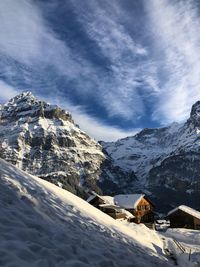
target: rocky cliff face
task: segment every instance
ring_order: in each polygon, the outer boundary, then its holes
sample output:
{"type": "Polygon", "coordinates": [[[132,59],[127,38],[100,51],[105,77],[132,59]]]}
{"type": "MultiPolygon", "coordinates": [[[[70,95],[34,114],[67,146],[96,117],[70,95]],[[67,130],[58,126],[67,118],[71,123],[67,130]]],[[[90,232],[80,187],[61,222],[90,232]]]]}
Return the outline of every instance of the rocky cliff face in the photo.
{"type": "Polygon", "coordinates": [[[101,192],[100,187],[106,188],[106,184],[109,184],[110,192],[119,188],[120,177],[124,179],[125,173],[118,167],[112,167],[112,161],[102,151],[102,147],[94,139],[90,138],[87,134],[80,130],[78,126],[74,124],[71,114],[63,110],[57,106],[51,105],[34,97],[30,92],[26,92],[19,95],[10,100],[7,104],[1,106],[0,113],[0,137],[1,145],[0,156],[10,162],[16,165],[20,168],[30,173],[50,181],[69,190],[75,194],[84,195],[84,188],[89,188],[101,192]],[[112,177],[117,173],[119,174],[119,179],[114,182],[112,177]]]}
{"type": "Polygon", "coordinates": [[[198,102],[193,105],[190,116],[186,123],[182,124],[174,123],[168,127],[157,129],[145,129],[133,137],[128,137],[115,142],[108,143],[102,142],[104,148],[113,160],[115,165],[128,172],[135,172],[137,179],[133,186],[133,190],[146,190],[154,198],[157,205],[162,209],[168,209],[178,204],[186,204],[198,208],[200,203],[200,102],[198,102]],[[165,207],[163,207],[163,203],[167,203],[165,207]]]}

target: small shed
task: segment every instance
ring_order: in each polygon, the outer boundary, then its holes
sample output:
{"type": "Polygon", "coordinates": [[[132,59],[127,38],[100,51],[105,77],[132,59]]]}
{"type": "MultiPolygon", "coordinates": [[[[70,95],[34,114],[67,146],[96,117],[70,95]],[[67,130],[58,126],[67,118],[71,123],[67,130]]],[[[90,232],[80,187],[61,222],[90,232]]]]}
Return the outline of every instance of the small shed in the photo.
{"type": "Polygon", "coordinates": [[[170,227],[173,228],[182,228],[195,229],[200,230],[200,212],[190,207],[183,205],[181,205],[168,212],[167,218],[169,218],[170,222],[170,227]]]}
{"type": "Polygon", "coordinates": [[[104,212],[110,216],[115,219],[125,219],[129,221],[133,219],[134,217],[131,213],[124,209],[122,209],[122,208],[112,204],[100,204],[100,209],[104,212]]]}
{"type": "Polygon", "coordinates": [[[133,222],[138,223],[153,223],[154,221],[154,213],[153,211],[155,206],[154,205],[150,200],[151,199],[147,198],[144,194],[120,194],[122,195],[118,195],[114,196],[114,203],[124,209],[125,209],[135,216],[134,217],[133,222]]]}

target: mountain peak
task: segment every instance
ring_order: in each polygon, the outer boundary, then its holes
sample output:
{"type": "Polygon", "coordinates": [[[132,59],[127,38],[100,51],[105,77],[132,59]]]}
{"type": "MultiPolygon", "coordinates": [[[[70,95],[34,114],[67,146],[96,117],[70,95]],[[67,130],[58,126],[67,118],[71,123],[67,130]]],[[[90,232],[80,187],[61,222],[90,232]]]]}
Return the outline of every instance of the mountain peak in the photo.
{"type": "Polygon", "coordinates": [[[37,98],[33,95],[31,91],[25,91],[23,92],[12,98],[11,98],[7,104],[9,105],[10,104],[12,105],[16,103],[17,104],[22,101],[30,101],[37,100],[37,98]]]}
{"type": "Polygon", "coordinates": [[[60,119],[74,123],[71,114],[56,105],[52,105],[35,97],[30,91],[25,91],[27,92],[23,92],[9,100],[6,104],[2,106],[1,117],[3,119],[14,120],[22,118],[24,120],[25,116],[27,118],[29,117],[36,118],[36,119],[41,117],[49,119],[60,119]]]}
{"type": "Polygon", "coordinates": [[[190,116],[192,116],[196,115],[200,116],[200,101],[197,101],[192,107],[190,116]]]}
{"type": "Polygon", "coordinates": [[[190,117],[189,121],[191,121],[195,126],[199,126],[200,124],[200,101],[197,101],[192,107],[190,115],[190,117]]]}

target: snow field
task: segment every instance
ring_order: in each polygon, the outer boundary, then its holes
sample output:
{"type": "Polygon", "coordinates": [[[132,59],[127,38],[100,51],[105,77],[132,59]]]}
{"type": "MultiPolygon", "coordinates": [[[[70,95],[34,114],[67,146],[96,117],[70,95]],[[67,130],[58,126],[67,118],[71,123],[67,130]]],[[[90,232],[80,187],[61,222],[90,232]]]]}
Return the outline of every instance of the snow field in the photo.
{"type": "Polygon", "coordinates": [[[148,229],[144,226],[124,223],[115,220],[95,208],[80,198],[46,181],[28,174],[1,159],[0,162],[0,209],[1,213],[0,220],[0,266],[11,267],[62,267],[66,266],[79,267],[89,266],[100,267],[125,266],[134,267],[149,267],[153,266],[166,267],[172,265],[165,256],[163,252],[163,244],[162,240],[157,233],[148,229]]]}

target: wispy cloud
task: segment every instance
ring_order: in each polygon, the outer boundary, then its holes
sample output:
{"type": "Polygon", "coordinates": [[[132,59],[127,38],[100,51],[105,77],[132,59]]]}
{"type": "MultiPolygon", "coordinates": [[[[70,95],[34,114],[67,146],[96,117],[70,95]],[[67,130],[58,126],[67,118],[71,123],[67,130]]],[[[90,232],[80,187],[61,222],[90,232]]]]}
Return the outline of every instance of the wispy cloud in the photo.
{"type": "Polygon", "coordinates": [[[100,90],[99,95],[104,104],[105,108],[110,116],[120,116],[126,119],[136,119],[145,113],[144,103],[140,93],[140,88],[145,88],[147,94],[153,91],[157,88],[155,77],[156,73],[152,71],[155,67],[155,65],[148,57],[148,52],[147,48],[140,44],[139,41],[135,41],[131,35],[126,30],[120,21],[120,16],[122,15],[117,8],[118,3],[113,0],[113,4],[109,4],[109,8],[103,8],[98,1],[87,1],[87,12],[82,12],[84,9],[82,4],[77,5],[77,1],[72,1],[78,17],[84,27],[89,37],[96,42],[100,52],[110,61],[110,71],[103,85],[101,79],[99,84],[100,90]],[[118,16],[115,15],[117,11],[118,16]]]}
{"type": "MultiPolygon", "coordinates": [[[[119,1],[92,1],[68,0],[67,5],[73,5],[73,20],[81,24],[81,32],[96,52],[90,57],[99,54],[103,61],[98,66],[98,58],[95,62],[88,57],[89,51],[82,53],[82,44],[69,45],[67,38],[59,39],[59,30],[54,29],[42,12],[37,1],[25,0],[7,0],[0,2],[0,53],[4,59],[0,63],[0,75],[9,85],[0,83],[2,87],[8,86],[7,93],[1,91],[1,97],[5,99],[10,94],[15,91],[10,85],[20,84],[18,88],[27,90],[29,85],[40,85],[35,91],[41,95],[47,94],[52,95],[58,94],[60,100],[66,91],[68,96],[75,94],[83,105],[77,108],[77,104],[68,103],[78,123],[83,128],[98,139],[107,138],[118,138],[130,133],[121,131],[118,127],[108,127],[108,122],[117,118],[120,120],[138,122],[142,116],[150,122],[152,114],[153,119],[162,124],[183,120],[188,117],[191,106],[195,101],[200,99],[200,37],[199,30],[200,26],[199,9],[195,0],[174,1],[170,0],[153,0],[143,1],[146,11],[143,15],[145,27],[148,36],[142,37],[143,33],[135,34],[127,28],[124,22],[127,10],[123,10],[119,1]],[[98,104],[98,119],[89,111],[94,108],[89,102],[93,98],[98,104]],[[10,62],[12,60],[21,63],[12,68],[10,62]],[[67,86],[72,83],[72,87],[59,89],[63,84],[67,86]],[[151,103],[151,110],[148,115],[147,107],[151,103]],[[19,71],[20,82],[15,74],[19,71]],[[99,114],[106,114],[105,120],[99,114]],[[96,132],[103,133],[103,137],[97,134],[96,132]],[[25,88],[20,85],[24,83],[26,84],[25,88]]],[[[42,5],[47,13],[50,6],[56,7],[59,3],[55,2],[47,3],[42,5]]],[[[133,9],[133,15],[141,16],[136,14],[133,9]]],[[[142,29],[138,27],[138,33],[142,29]]]]}
{"type": "Polygon", "coordinates": [[[3,104],[10,99],[19,93],[19,89],[18,91],[16,88],[14,88],[8,84],[1,80],[0,81],[0,104],[3,104]]]}
{"type": "Polygon", "coordinates": [[[84,62],[80,61],[72,52],[65,42],[59,39],[47,24],[43,17],[40,9],[30,0],[8,0],[6,1],[0,1],[0,53],[14,59],[23,64],[37,70],[39,69],[43,70],[47,66],[53,67],[55,71],[69,79],[74,79],[87,72],[87,68],[83,68],[84,62]]]}
{"type": "Polygon", "coordinates": [[[157,59],[157,63],[165,82],[162,87],[159,97],[158,106],[154,113],[154,118],[161,121],[163,123],[168,123],[174,121],[182,121],[188,117],[192,104],[196,101],[200,99],[200,35],[199,31],[200,25],[199,11],[196,1],[189,0],[191,1],[151,0],[146,2],[147,9],[149,14],[151,31],[154,37],[154,44],[159,56],[157,59]]]}

